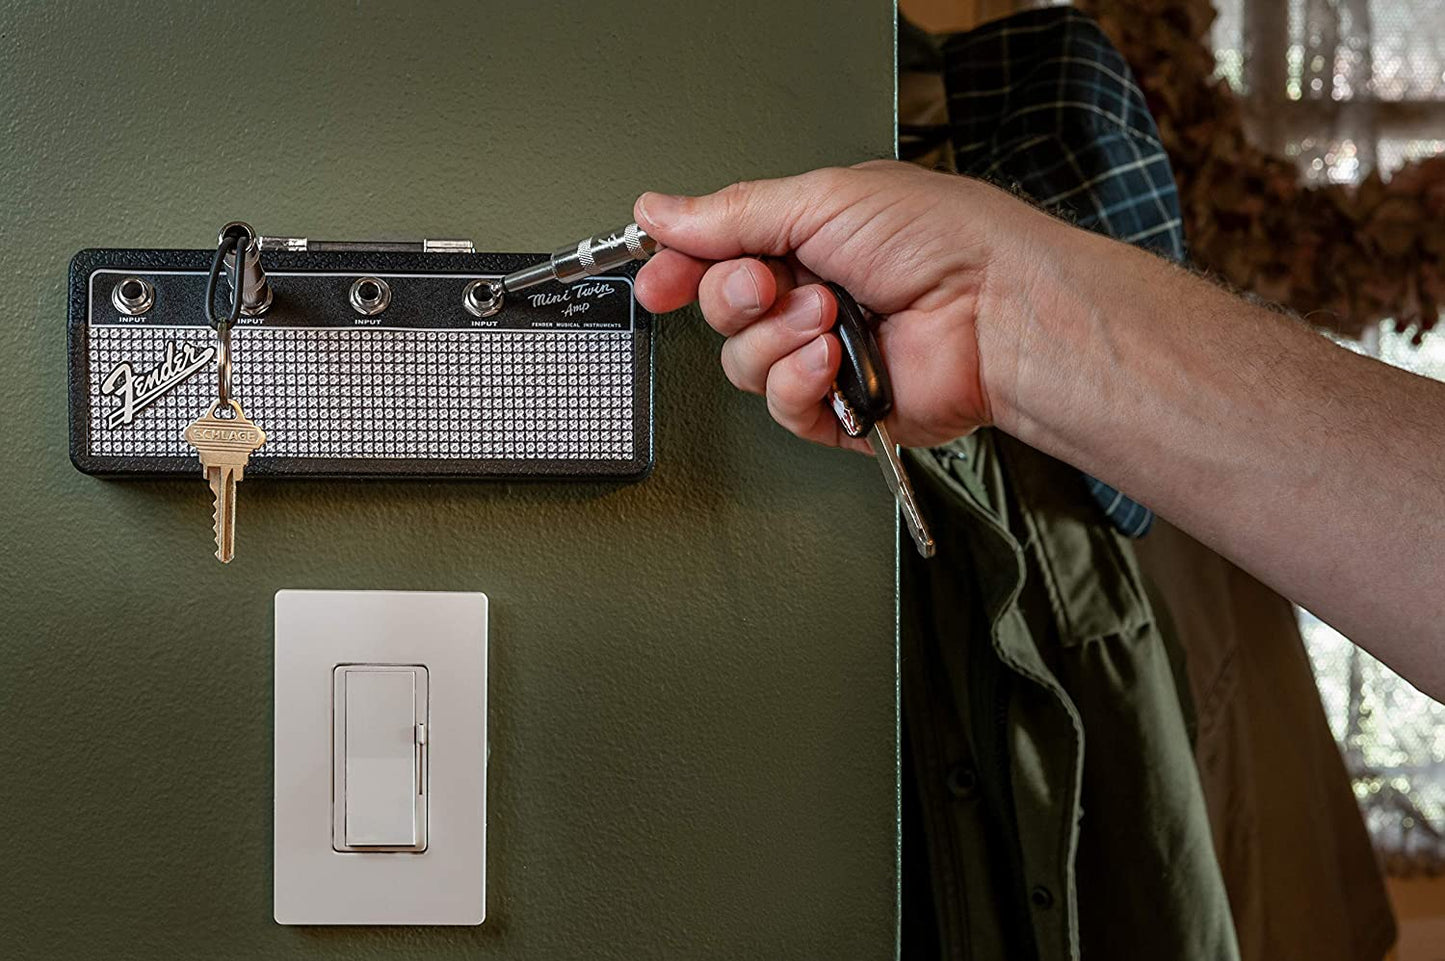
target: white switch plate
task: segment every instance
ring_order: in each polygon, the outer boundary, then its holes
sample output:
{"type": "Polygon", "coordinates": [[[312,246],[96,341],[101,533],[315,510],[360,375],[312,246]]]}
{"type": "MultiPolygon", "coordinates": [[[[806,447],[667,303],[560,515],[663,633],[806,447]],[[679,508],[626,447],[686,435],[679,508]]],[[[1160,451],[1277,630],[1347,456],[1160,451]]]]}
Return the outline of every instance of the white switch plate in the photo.
{"type": "MultiPolygon", "coordinates": [[[[480,593],[282,590],[275,597],[275,699],[274,918],[280,924],[457,925],[481,923],[485,915],[488,599],[480,593]],[[338,734],[336,692],[346,690],[337,667],[375,666],[396,682],[396,672],[417,670],[407,689],[416,699],[418,771],[385,757],[383,768],[426,792],[416,803],[418,849],[346,850],[346,815],[335,810],[333,799],[347,797],[335,778],[345,776],[344,730],[338,734]]],[[[376,739],[381,754],[395,753],[404,738],[400,687],[384,683],[353,685],[354,705],[371,713],[356,736],[376,739]]],[[[387,773],[377,782],[372,773],[354,780],[369,792],[354,811],[384,811],[395,824],[397,799],[387,773]]]]}

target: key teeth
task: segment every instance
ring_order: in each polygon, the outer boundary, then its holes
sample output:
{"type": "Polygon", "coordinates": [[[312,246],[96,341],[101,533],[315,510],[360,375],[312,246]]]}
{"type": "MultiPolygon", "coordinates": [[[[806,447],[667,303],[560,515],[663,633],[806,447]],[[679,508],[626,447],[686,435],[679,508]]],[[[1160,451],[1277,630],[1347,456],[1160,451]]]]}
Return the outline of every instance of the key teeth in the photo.
{"type": "Polygon", "coordinates": [[[213,518],[214,538],[216,545],[215,557],[223,563],[229,563],[230,559],[225,556],[223,542],[220,497],[216,495],[213,499],[213,518]]]}
{"type": "MultiPolygon", "coordinates": [[[[225,553],[225,547],[223,541],[222,497],[221,490],[213,490],[213,527],[216,550],[214,555],[222,564],[229,564],[233,558],[225,553]]],[[[221,484],[226,483],[222,477],[221,484]]]]}
{"type": "Polygon", "coordinates": [[[216,546],[215,557],[223,563],[228,563],[228,559],[224,555],[224,546],[222,541],[221,498],[219,491],[213,491],[213,533],[216,546]]]}

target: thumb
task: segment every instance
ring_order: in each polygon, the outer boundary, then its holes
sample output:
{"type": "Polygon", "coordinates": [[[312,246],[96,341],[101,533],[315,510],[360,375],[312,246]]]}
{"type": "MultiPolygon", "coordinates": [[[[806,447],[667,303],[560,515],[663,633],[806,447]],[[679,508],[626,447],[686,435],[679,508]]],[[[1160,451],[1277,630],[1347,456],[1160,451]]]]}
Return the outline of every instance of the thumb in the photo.
{"type": "Polygon", "coordinates": [[[839,169],[823,169],[785,178],[738,182],[713,193],[694,197],[647,192],[635,202],[634,215],[639,225],[664,246],[698,258],[716,261],[747,255],[781,256],[795,250],[842,206],[840,187],[851,171],[839,169]]]}

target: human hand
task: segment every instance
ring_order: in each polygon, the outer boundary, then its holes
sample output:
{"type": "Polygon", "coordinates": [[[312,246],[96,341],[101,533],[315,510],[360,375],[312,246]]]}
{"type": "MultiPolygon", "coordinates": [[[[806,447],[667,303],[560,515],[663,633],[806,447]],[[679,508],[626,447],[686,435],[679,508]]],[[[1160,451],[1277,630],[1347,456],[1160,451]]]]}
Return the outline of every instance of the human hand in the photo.
{"type": "Polygon", "coordinates": [[[1057,222],[1004,192],[974,180],[927,171],[910,164],[884,161],[772,180],[739,183],[710,195],[686,198],[646,193],[635,204],[636,221],[664,246],[637,275],[638,300],[652,312],[669,312],[697,300],[708,323],[726,337],[720,360],[728,378],[740,389],[765,395],[772,417],[799,437],[867,452],[866,441],[848,437],[824,402],[841,361],[841,346],[832,332],[837,305],[819,279],[840,283],[865,307],[884,318],[876,335],[893,384],[894,408],[887,420],[892,435],[905,447],[940,444],[993,421],[993,404],[1007,391],[1011,346],[1004,326],[1004,309],[1026,278],[1024,250],[1032,247],[1033,234],[1057,222]]]}

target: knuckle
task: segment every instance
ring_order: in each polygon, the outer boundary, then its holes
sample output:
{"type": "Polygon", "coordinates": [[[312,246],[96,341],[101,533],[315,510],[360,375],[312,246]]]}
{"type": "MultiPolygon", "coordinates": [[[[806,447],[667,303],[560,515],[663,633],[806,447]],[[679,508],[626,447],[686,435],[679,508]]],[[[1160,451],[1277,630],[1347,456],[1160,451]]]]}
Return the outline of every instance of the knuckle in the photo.
{"type": "Polygon", "coordinates": [[[761,393],[762,389],[759,380],[749,366],[738,357],[738,349],[735,341],[730,339],[725,341],[720,353],[720,363],[726,377],[737,389],[751,393],[761,393]]]}
{"type": "Polygon", "coordinates": [[[773,390],[769,389],[765,395],[768,412],[774,421],[795,434],[801,436],[799,420],[795,412],[788,410],[779,403],[773,390]]]}
{"type": "Polygon", "coordinates": [[[737,181],[721,189],[716,195],[723,209],[723,214],[731,220],[746,215],[750,207],[755,190],[755,185],[749,181],[737,181]]]}
{"type": "Polygon", "coordinates": [[[849,169],[860,171],[883,172],[893,172],[912,171],[921,169],[915,164],[893,159],[875,159],[862,162],[849,169]]]}
{"type": "Polygon", "coordinates": [[[714,294],[709,289],[699,289],[698,304],[704,319],[708,326],[725,335],[729,333],[725,328],[724,322],[725,318],[714,294]]]}
{"type": "Polygon", "coordinates": [[[764,185],[756,181],[738,181],[717,192],[716,198],[720,206],[720,218],[731,226],[742,236],[747,238],[750,253],[781,255],[791,249],[788,239],[791,231],[791,216],[785,211],[781,213],[764,202],[766,198],[764,185]]]}
{"type": "Polygon", "coordinates": [[[766,396],[769,415],[780,425],[801,439],[816,443],[836,446],[839,440],[825,428],[820,405],[810,405],[794,408],[777,401],[770,390],[766,396]]]}
{"type": "Polygon", "coordinates": [[[722,279],[719,273],[717,265],[711,265],[702,275],[698,283],[698,303],[708,324],[716,329],[726,316],[725,306],[721,294],[722,279]]]}
{"type": "Polygon", "coordinates": [[[815,169],[804,175],[807,187],[811,190],[823,195],[831,195],[845,190],[848,186],[857,176],[857,172],[848,168],[834,166],[815,169]]]}
{"type": "Polygon", "coordinates": [[[770,406],[780,411],[790,412],[795,419],[798,411],[810,406],[808,400],[804,397],[794,367],[786,358],[775,365],[767,372],[765,380],[765,390],[770,406]]]}
{"type": "Polygon", "coordinates": [[[726,305],[717,293],[713,291],[703,303],[703,313],[705,321],[713,330],[727,338],[737,335],[746,325],[747,321],[726,305]]]}

